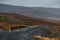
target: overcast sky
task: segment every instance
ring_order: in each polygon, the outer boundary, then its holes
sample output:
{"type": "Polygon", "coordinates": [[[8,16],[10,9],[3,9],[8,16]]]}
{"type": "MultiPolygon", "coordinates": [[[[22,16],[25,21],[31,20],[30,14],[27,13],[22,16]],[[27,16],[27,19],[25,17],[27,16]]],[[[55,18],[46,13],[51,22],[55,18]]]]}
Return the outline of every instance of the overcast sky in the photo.
{"type": "Polygon", "coordinates": [[[0,0],[0,3],[13,5],[22,6],[35,7],[49,7],[60,8],[60,0],[0,0]]]}

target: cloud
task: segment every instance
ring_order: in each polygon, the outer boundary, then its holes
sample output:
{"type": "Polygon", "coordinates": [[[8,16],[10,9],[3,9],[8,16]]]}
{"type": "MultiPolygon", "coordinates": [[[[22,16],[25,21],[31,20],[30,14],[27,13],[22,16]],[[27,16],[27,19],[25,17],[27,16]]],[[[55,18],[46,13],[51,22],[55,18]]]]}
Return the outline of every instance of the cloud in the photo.
{"type": "Polygon", "coordinates": [[[44,7],[58,7],[56,8],[60,7],[60,0],[6,0],[1,2],[0,3],[1,3],[14,5],[23,6],[27,6],[34,7],[32,6],[44,7]]]}
{"type": "Polygon", "coordinates": [[[0,0],[0,2],[1,2],[5,0],[0,0]]]}

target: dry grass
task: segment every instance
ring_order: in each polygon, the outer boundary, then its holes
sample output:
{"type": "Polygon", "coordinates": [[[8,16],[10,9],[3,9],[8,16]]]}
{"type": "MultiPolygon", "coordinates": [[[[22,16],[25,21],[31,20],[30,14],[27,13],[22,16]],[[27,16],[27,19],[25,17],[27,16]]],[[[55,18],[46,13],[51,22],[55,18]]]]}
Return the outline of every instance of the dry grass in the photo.
{"type": "MultiPolygon", "coordinates": [[[[46,20],[48,21],[44,21],[40,19],[36,18],[32,18],[21,15],[19,15],[11,13],[0,13],[0,18],[1,16],[5,17],[4,16],[9,18],[11,20],[17,20],[22,22],[18,23],[20,22],[16,23],[12,23],[4,21],[6,20],[2,21],[0,19],[0,28],[1,30],[6,29],[8,30],[8,26],[16,28],[16,27],[29,26],[42,25],[49,25],[49,27],[53,28],[58,32],[60,32],[60,23],[53,22],[46,20]]],[[[51,40],[49,39],[54,40],[56,39],[54,38],[49,38],[38,36],[32,36],[38,40],[51,40]]],[[[3,19],[4,19],[5,18],[3,18],[3,19]]],[[[8,20],[8,19],[7,18],[7,20],[8,20]]],[[[60,37],[59,36],[59,38],[60,38],[60,37]]],[[[57,38],[57,40],[58,40],[58,39],[57,38]]]]}
{"type": "Polygon", "coordinates": [[[33,36],[33,38],[35,38],[37,40],[58,40],[58,38],[53,38],[43,37],[36,35],[38,36],[33,36]]]}

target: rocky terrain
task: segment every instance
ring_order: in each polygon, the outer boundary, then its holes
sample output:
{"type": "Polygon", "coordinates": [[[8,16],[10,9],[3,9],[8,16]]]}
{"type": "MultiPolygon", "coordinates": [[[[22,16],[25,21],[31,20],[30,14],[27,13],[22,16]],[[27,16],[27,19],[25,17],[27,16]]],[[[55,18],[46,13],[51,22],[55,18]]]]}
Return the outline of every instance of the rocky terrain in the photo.
{"type": "MultiPolygon", "coordinates": [[[[17,29],[19,30],[18,32],[16,28],[16,30],[12,30],[11,32],[4,31],[0,31],[0,40],[38,40],[32,37],[34,36],[37,35],[44,37],[52,38],[52,31],[50,31],[54,29],[52,29],[47,26],[38,26],[40,27],[36,26],[38,27],[33,27],[25,28],[17,29]]],[[[56,37],[56,36],[55,35],[55,37],[56,37]]]]}

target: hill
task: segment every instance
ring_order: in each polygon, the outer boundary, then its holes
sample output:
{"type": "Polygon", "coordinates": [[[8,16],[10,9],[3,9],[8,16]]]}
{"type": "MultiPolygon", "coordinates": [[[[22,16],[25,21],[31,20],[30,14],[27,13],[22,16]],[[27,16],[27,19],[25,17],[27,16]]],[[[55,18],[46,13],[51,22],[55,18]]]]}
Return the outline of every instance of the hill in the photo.
{"type": "Polygon", "coordinates": [[[1,26],[5,27],[3,26],[7,27],[9,26],[13,27],[17,27],[26,26],[30,26],[41,25],[45,25],[54,26],[54,28],[59,28],[60,28],[59,25],[60,27],[60,8],[52,8],[38,7],[28,7],[18,6],[8,5],[4,4],[0,4],[0,26],[1,26]],[[59,27],[57,27],[57,26],[58,26],[59,27]]]}

